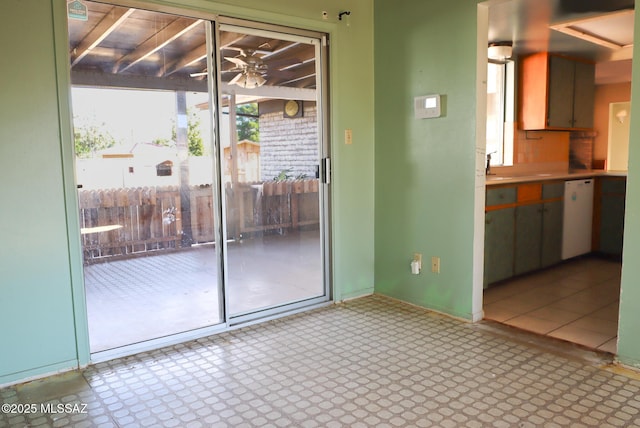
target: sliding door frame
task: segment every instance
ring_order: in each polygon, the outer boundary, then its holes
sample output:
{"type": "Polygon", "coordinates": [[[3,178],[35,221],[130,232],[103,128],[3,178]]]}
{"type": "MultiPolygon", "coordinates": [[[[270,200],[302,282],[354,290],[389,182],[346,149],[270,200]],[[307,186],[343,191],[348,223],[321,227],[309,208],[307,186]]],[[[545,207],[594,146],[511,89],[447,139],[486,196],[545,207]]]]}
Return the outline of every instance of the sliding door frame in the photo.
{"type": "MultiPolygon", "coordinates": [[[[328,35],[324,33],[223,16],[219,16],[215,24],[216,64],[216,84],[218,89],[222,87],[218,66],[221,64],[219,40],[221,31],[241,32],[252,35],[263,35],[289,41],[313,44],[315,48],[316,86],[317,124],[320,179],[319,190],[320,241],[323,295],[281,305],[274,306],[235,316],[229,313],[229,295],[226,291],[230,283],[228,277],[228,265],[227,238],[226,198],[219,199],[220,218],[222,218],[223,249],[221,253],[224,277],[223,282],[225,291],[225,311],[228,327],[245,325],[285,315],[303,311],[315,306],[322,306],[332,300],[330,237],[330,226],[331,220],[329,203],[330,199],[330,153],[328,116],[328,35]]],[[[222,170],[222,157],[218,156],[218,173],[222,170]]],[[[223,92],[219,91],[214,93],[218,104],[223,92]]],[[[222,186],[222,175],[218,175],[218,185],[222,186]]],[[[220,115],[216,115],[217,125],[219,130],[220,115]]],[[[220,135],[216,133],[216,141],[221,142],[220,135]]],[[[218,145],[218,152],[223,152],[218,145]]]]}
{"type": "Polygon", "coordinates": [[[73,146],[73,119],[70,96],[71,85],[71,73],[68,54],[69,38],[66,20],[66,2],[51,0],[54,5],[56,52],[59,87],[67,89],[59,92],[60,117],[62,138],[66,141],[63,145],[67,215],[70,249],[70,255],[76,262],[71,265],[78,363],[80,367],[93,363],[160,348],[280,317],[327,305],[333,299],[331,243],[330,169],[329,72],[328,33],[302,29],[221,15],[217,13],[173,4],[160,4],[142,0],[91,0],[102,3],[205,20],[208,41],[207,58],[211,115],[214,180],[213,190],[215,217],[214,229],[216,242],[222,243],[217,252],[218,280],[222,285],[218,289],[221,305],[221,323],[214,325],[92,354],[89,348],[88,323],[78,216],[77,212],[78,198],[75,192],[75,157],[72,149],[64,150],[73,146]],[[220,25],[231,25],[253,30],[260,30],[298,37],[305,37],[319,40],[316,56],[318,130],[320,157],[322,161],[319,191],[321,249],[324,295],[317,297],[237,317],[229,317],[228,298],[224,291],[227,286],[227,259],[224,200],[222,190],[219,101],[221,93],[219,35],[220,25]]]}

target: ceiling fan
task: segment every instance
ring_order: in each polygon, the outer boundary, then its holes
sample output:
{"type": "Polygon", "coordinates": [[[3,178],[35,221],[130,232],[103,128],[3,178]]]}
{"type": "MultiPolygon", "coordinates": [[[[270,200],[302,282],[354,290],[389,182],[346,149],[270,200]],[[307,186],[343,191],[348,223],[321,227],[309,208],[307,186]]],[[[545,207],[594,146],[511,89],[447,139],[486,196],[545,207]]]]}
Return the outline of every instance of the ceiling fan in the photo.
{"type": "Polygon", "coordinates": [[[254,50],[245,49],[247,50],[240,49],[240,57],[225,57],[223,58],[235,64],[234,68],[226,71],[231,72],[239,72],[228,84],[235,84],[244,88],[252,89],[263,85],[266,81],[264,76],[267,71],[267,64],[265,64],[261,57],[258,56],[254,50]]]}

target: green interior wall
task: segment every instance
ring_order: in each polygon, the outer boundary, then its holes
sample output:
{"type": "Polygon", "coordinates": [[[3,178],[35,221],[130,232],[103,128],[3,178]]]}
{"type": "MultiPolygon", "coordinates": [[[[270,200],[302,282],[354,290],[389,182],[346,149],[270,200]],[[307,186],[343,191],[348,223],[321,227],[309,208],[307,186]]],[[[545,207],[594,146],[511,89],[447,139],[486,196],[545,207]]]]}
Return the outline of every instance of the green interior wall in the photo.
{"type": "MultiPolygon", "coordinates": [[[[640,270],[640,264],[636,262],[640,256],[640,119],[640,111],[633,107],[631,111],[630,127],[629,155],[626,204],[622,278],[619,316],[618,349],[617,357],[621,363],[640,368],[640,341],[638,337],[640,322],[640,270]]],[[[634,99],[640,99],[640,67],[634,64],[632,75],[632,86],[631,93],[632,107],[634,99]]],[[[634,30],[634,58],[640,58],[640,22],[636,18],[634,30]]]]}
{"type": "MultiPolygon", "coordinates": [[[[4,209],[0,211],[0,229],[3,244],[0,248],[0,322],[4,325],[0,358],[0,385],[86,364],[89,359],[82,285],[82,261],[78,236],[72,147],[69,121],[67,48],[64,21],[66,2],[62,0],[2,0],[0,9],[3,25],[0,29],[0,46],[5,58],[0,64],[0,176],[3,182],[0,193],[4,209]]],[[[212,2],[204,0],[176,0],[172,2],[149,1],[179,10],[189,9],[326,32],[330,34],[330,135],[333,164],[332,207],[332,244],[334,299],[339,300],[373,292],[374,230],[373,26],[373,6],[366,0],[329,0],[304,2],[237,0],[226,2],[212,2]],[[338,11],[351,9],[350,26],[337,20],[338,11]],[[344,128],[353,128],[354,144],[347,146],[343,143],[344,128]],[[322,20],[322,11],[329,12],[329,20],[322,20]]]]}
{"type": "Polygon", "coordinates": [[[477,7],[475,2],[440,0],[410,0],[404,1],[376,0],[374,28],[375,38],[375,130],[376,136],[375,159],[375,292],[467,319],[472,319],[472,299],[476,133],[475,128],[477,7]],[[439,93],[442,98],[442,117],[433,119],[414,119],[413,97],[439,93]],[[414,252],[423,253],[423,269],[420,275],[411,275],[410,264],[414,252]],[[441,257],[441,270],[438,275],[430,271],[431,256],[441,257]]]}
{"type": "Polygon", "coordinates": [[[3,208],[0,212],[0,234],[3,243],[0,247],[0,323],[2,327],[0,361],[0,384],[31,376],[38,372],[49,372],[74,366],[77,359],[64,190],[53,34],[52,8],[50,2],[9,0],[0,3],[0,15],[4,24],[0,27],[0,42],[5,60],[0,62],[0,175],[2,182],[0,192],[3,208]]]}

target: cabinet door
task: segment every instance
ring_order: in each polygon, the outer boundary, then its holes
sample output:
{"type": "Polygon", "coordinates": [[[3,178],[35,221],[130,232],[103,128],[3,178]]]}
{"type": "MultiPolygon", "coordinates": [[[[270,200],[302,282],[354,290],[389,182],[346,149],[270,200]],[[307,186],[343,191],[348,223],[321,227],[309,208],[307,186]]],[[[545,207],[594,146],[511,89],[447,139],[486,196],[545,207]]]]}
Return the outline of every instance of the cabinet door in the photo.
{"type": "Polygon", "coordinates": [[[563,207],[563,201],[549,202],[544,204],[542,216],[542,238],[541,261],[541,267],[547,267],[561,262],[562,244],[563,207]]]}
{"type": "Polygon", "coordinates": [[[515,207],[486,212],[485,218],[484,286],[513,276],[514,248],[515,207]]]}
{"type": "Polygon", "coordinates": [[[487,207],[505,204],[514,203],[516,202],[517,188],[514,186],[510,187],[502,187],[488,188],[486,191],[486,202],[485,204],[487,207]]]}
{"type": "Polygon", "coordinates": [[[574,94],[573,117],[573,128],[593,128],[595,88],[595,65],[579,62],[575,62],[574,94]]]}
{"type": "Polygon", "coordinates": [[[569,128],[573,127],[573,110],[574,88],[574,79],[575,69],[574,62],[564,58],[555,56],[549,57],[549,83],[548,106],[547,126],[561,128],[569,128]]]}
{"type": "Polygon", "coordinates": [[[541,264],[542,230],[542,204],[528,205],[516,207],[516,237],[514,270],[516,275],[532,271],[540,268],[541,264]]]}
{"type": "Polygon", "coordinates": [[[609,194],[603,193],[601,199],[600,232],[600,251],[605,254],[618,256],[622,254],[623,244],[625,206],[625,194],[609,194]]]}

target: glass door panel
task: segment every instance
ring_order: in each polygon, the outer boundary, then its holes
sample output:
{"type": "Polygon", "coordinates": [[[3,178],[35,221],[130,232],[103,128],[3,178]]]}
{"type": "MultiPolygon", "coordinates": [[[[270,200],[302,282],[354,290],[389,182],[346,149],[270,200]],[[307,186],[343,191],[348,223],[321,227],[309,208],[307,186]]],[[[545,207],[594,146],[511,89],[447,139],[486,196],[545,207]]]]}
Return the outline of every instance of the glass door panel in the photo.
{"type": "Polygon", "coordinates": [[[221,111],[220,122],[222,187],[226,218],[226,292],[228,313],[232,319],[297,304],[328,299],[324,269],[324,234],[323,197],[326,185],[319,180],[319,167],[323,154],[321,88],[321,41],[317,38],[295,36],[222,24],[219,31],[221,111]]]}
{"type": "Polygon", "coordinates": [[[76,161],[90,346],[93,353],[214,325],[225,321],[216,240],[217,225],[212,117],[207,70],[211,69],[208,22],[177,16],[86,1],[89,16],[86,21],[69,19],[70,53],[76,161]]]}

